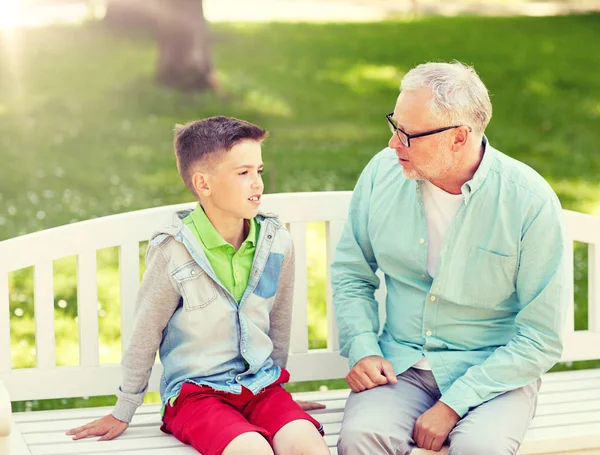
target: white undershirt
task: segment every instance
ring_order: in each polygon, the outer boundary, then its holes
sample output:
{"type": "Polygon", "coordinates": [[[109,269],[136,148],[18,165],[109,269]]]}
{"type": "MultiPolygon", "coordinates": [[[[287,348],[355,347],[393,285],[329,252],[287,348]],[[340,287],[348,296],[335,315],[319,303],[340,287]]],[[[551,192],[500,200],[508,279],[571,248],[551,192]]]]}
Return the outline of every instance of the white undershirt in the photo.
{"type": "MultiPolygon", "coordinates": [[[[431,277],[435,277],[439,259],[440,251],[444,237],[450,226],[458,210],[464,199],[462,194],[457,195],[451,194],[437,187],[428,181],[424,181],[423,187],[423,196],[428,238],[427,271],[431,277]]],[[[414,365],[415,368],[431,370],[427,360],[424,356],[421,360],[414,365]]]]}

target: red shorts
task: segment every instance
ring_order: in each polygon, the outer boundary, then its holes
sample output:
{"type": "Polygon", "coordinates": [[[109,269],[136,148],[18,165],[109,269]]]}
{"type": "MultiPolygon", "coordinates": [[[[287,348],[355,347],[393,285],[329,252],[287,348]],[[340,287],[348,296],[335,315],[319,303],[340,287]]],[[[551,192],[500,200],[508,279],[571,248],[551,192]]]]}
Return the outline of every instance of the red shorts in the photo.
{"type": "Polygon", "coordinates": [[[322,428],[319,422],[306,413],[293,399],[290,393],[281,385],[289,380],[289,373],[283,369],[280,378],[274,383],[255,395],[243,386],[240,395],[215,390],[207,386],[200,386],[190,383],[185,383],[173,406],[167,404],[161,428],[163,432],[172,434],[181,441],[192,446],[203,455],[220,455],[229,443],[240,434],[251,432],[259,432],[272,444],[272,438],[284,425],[295,420],[309,420],[322,433],[322,428]]]}

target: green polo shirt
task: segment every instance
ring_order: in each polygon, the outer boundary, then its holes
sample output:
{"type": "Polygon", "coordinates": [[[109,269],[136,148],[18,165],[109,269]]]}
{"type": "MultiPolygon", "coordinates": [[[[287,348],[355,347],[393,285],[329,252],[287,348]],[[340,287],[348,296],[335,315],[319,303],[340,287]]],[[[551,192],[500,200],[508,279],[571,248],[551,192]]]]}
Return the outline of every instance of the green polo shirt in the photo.
{"type": "Polygon", "coordinates": [[[260,226],[255,219],[248,220],[250,226],[248,236],[236,252],[233,246],[222,238],[206,215],[199,203],[198,207],[183,219],[183,223],[196,235],[217,277],[226,289],[231,293],[239,304],[248,283],[259,234],[260,226]]]}

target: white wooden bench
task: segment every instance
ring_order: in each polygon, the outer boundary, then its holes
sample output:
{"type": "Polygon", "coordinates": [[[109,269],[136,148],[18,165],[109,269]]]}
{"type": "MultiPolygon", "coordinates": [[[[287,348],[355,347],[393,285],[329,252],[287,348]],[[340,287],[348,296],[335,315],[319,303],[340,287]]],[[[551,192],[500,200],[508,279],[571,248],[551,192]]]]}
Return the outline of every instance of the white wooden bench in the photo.
{"type": "MultiPolygon", "coordinates": [[[[191,208],[192,203],[116,215],[73,224],[12,239],[0,243],[0,455],[49,454],[156,454],[179,455],[196,453],[193,449],[159,431],[159,405],[145,405],[140,408],[127,432],[116,440],[100,443],[93,440],[71,441],[64,431],[106,414],[110,408],[95,408],[17,413],[11,415],[9,398],[14,401],[114,394],[121,378],[119,364],[100,364],[99,359],[96,251],[104,248],[119,246],[121,308],[121,333],[124,347],[130,334],[134,299],[139,285],[139,242],[148,239],[155,228],[167,223],[174,209],[191,208]],[[77,256],[77,278],[80,366],[57,367],[54,324],[53,261],[68,256],[77,256]],[[12,369],[10,359],[9,300],[8,273],[27,267],[34,267],[36,368],[12,369]]],[[[280,215],[291,231],[296,247],[297,280],[289,367],[294,381],[321,380],[345,377],[348,362],[338,354],[338,345],[329,285],[327,291],[327,349],[308,350],[306,242],[307,222],[326,222],[327,260],[329,264],[346,218],[350,197],[349,191],[268,195],[264,199],[263,209],[280,215]]],[[[546,374],[543,381],[538,411],[519,454],[600,454],[600,369],[546,374]]],[[[572,299],[565,335],[564,361],[600,359],[600,219],[565,210],[569,239],[589,244],[589,312],[588,331],[574,331],[574,307],[572,299]]],[[[327,442],[334,454],[348,389],[299,394],[298,398],[325,402],[328,409],[314,413],[324,423],[327,442]]],[[[157,363],[152,373],[150,391],[157,391],[162,367],[157,363]]],[[[378,301],[383,302],[385,288],[377,291],[378,301]]],[[[413,455],[434,453],[415,448],[413,455]]]]}

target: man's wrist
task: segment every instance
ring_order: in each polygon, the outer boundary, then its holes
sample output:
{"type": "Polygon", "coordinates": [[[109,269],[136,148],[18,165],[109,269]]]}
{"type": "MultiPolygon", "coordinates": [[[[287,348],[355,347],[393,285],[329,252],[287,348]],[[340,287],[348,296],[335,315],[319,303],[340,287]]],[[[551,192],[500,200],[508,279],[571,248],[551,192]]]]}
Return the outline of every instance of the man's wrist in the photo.
{"type": "Polygon", "coordinates": [[[438,401],[434,406],[438,408],[441,412],[443,412],[448,415],[448,418],[453,420],[457,423],[461,418],[459,414],[453,409],[445,403],[441,401],[438,401]]]}

